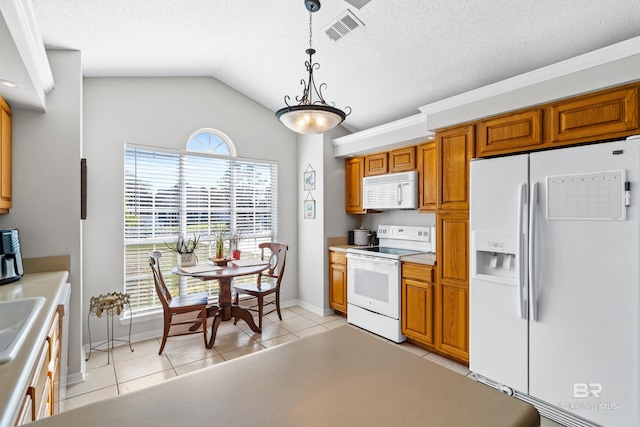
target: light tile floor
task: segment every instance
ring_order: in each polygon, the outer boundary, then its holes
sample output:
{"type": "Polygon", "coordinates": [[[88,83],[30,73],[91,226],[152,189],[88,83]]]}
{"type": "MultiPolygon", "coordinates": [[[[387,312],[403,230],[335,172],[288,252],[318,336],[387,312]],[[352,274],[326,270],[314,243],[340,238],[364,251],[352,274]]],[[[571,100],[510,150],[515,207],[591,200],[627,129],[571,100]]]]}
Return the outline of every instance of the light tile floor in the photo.
{"type": "MultiPolygon", "coordinates": [[[[63,410],[67,410],[150,386],[168,379],[268,348],[347,324],[346,318],[338,315],[320,316],[298,305],[282,309],[283,321],[279,320],[276,313],[272,313],[263,318],[263,330],[261,334],[253,333],[245,322],[240,321],[235,326],[231,321],[221,323],[213,350],[205,348],[201,334],[188,335],[168,338],[163,354],[157,355],[161,340],[157,338],[131,344],[135,352],[130,351],[127,344],[111,351],[110,363],[107,364],[107,352],[93,352],[87,364],[87,374],[84,382],[68,386],[63,410]]],[[[405,342],[400,347],[418,356],[439,364],[463,375],[469,375],[471,371],[465,366],[405,342]]],[[[542,426],[559,426],[544,419],[542,426]]],[[[398,345],[382,338],[378,338],[392,345],[398,345]]]]}

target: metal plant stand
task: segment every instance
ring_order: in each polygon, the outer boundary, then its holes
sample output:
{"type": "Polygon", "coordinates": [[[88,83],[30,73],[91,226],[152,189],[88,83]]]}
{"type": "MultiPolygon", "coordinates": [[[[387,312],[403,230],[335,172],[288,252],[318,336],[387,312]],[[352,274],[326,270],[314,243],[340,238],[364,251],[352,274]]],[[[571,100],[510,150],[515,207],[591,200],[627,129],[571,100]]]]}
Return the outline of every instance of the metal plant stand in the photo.
{"type": "Polygon", "coordinates": [[[88,361],[93,350],[100,351],[106,351],[108,356],[108,365],[110,362],[109,350],[113,349],[115,341],[128,343],[131,352],[135,351],[131,346],[131,326],[132,320],[131,313],[130,298],[128,294],[124,293],[113,292],[105,295],[101,295],[97,297],[91,297],[87,323],[90,342],[90,346],[89,353],[86,359],[88,361]],[[115,316],[119,316],[128,307],[130,314],[129,331],[128,340],[113,338],[113,320],[115,316]],[[106,340],[94,346],[92,345],[91,336],[90,320],[91,316],[100,317],[106,316],[106,327],[107,331],[106,340]],[[106,344],[106,348],[99,348],[105,346],[106,344]]]}

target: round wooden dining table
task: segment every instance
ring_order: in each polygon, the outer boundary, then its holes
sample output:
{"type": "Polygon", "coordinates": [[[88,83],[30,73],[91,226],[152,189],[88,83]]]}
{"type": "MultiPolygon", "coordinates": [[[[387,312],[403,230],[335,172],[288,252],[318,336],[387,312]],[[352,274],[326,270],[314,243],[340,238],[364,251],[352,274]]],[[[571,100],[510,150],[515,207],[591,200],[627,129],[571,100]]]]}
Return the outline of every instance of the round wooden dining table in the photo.
{"type": "Polygon", "coordinates": [[[254,332],[261,333],[261,329],[255,324],[252,313],[248,310],[232,303],[231,282],[234,277],[256,274],[268,268],[269,264],[268,261],[255,260],[255,264],[238,266],[230,263],[226,266],[219,267],[198,265],[204,269],[211,267],[211,271],[205,271],[189,272],[188,267],[184,270],[178,267],[174,267],[170,272],[182,276],[187,276],[197,278],[204,281],[214,280],[218,280],[219,284],[218,297],[218,304],[207,308],[207,317],[214,317],[211,329],[211,334],[207,348],[212,348],[215,342],[216,334],[221,321],[227,321],[233,318],[238,318],[244,320],[254,332]]]}

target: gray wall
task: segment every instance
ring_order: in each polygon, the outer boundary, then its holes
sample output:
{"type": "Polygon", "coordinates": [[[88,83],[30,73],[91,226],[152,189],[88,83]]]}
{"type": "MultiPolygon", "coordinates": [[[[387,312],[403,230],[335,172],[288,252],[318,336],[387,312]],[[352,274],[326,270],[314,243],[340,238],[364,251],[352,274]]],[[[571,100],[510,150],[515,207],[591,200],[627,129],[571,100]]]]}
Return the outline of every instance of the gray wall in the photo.
{"type": "Polygon", "coordinates": [[[79,51],[49,51],[48,55],[56,86],[47,96],[47,113],[15,108],[13,112],[13,207],[8,215],[0,215],[0,228],[16,227],[20,229],[23,256],[28,258],[61,255],[70,255],[71,265],[69,280],[71,284],[69,355],[69,374],[73,379],[80,375],[83,359],[81,348],[81,338],[83,326],[83,318],[80,308],[83,301],[82,256],[80,208],[80,169],[82,117],[82,85],[81,56],[79,51]]]}
{"type": "MultiPolygon", "coordinates": [[[[278,239],[290,244],[282,297],[283,302],[297,300],[297,205],[297,137],[276,120],[272,112],[215,79],[206,77],[185,78],[84,78],[84,150],[88,168],[88,189],[87,218],[84,222],[84,269],[85,297],[122,289],[124,277],[123,216],[124,143],[179,149],[184,149],[188,138],[196,129],[208,127],[218,129],[230,137],[237,149],[238,156],[276,161],[278,165],[279,220],[278,239]]],[[[161,330],[161,315],[134,319],[132,334],[138,338],[158,335],[161,330]]],[[[127,325],[118,324],[115,329],[115,336],[124,336],[127,325]]],[[[84,301],[85,309],[89,301],[84,301]]]]}

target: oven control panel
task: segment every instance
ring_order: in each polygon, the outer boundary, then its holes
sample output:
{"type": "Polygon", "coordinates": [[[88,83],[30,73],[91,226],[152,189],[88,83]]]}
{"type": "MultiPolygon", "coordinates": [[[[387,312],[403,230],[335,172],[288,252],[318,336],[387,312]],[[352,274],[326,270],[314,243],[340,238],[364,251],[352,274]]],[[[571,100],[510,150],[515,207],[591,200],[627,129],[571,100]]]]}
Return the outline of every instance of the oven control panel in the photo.
{"type": "Polygon", "coordinates": [[[426,226],[409,226],[387,225],[379,225],[377,235],[381,239],[389,239],[426,242],[431,242],[432,238],[432,234],[435,230],[434,227],[426,226]]]}

